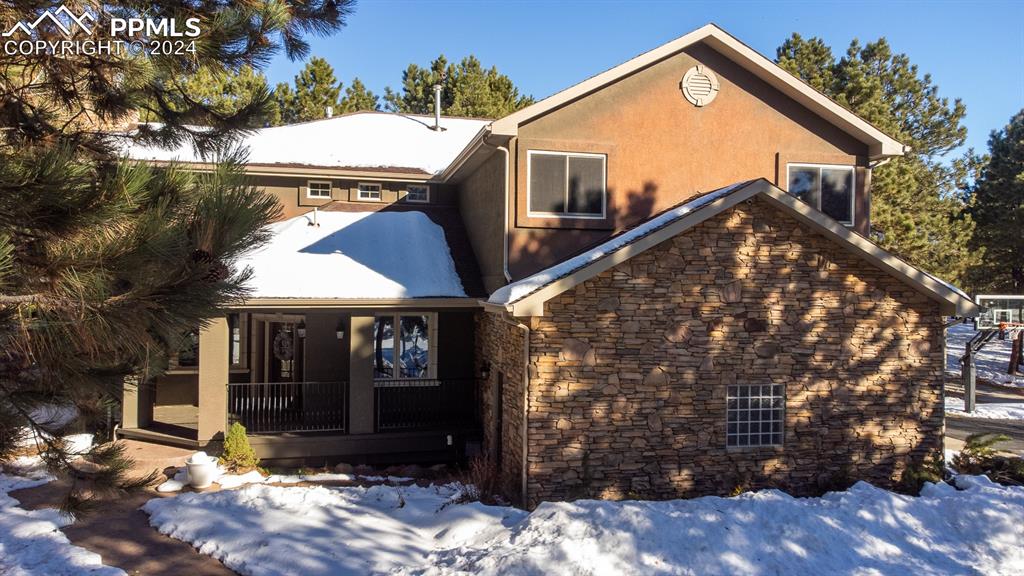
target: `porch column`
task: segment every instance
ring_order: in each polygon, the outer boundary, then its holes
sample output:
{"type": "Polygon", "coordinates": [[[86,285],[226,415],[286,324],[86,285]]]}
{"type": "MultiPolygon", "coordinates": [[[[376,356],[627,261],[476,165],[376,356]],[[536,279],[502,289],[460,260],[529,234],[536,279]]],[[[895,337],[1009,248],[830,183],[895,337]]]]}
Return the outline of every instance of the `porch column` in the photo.
{"type": "Polygon", "coordinates": [[[152,423],[153,407],[155,392],[153,383],[140,383],[137,376],[132,375],[124,378],[123,383],[122,410],[121,428],[146,428],[152,423]]]}
{"type": "Polygon", "coordinates": [[[349,393],[349,432],[353,434],[374,433],[374,425],[373,336],[374,316],[353,316],[351,317],[350,334],[349,393]]]}
{"type": "Polygon", "coordinates": [[[198,440],[203,443],[212,440],[222,440],[226,431],[227,413],[227,386],[229,379],[229,338],[227,318],[222,316],[214,319],[199,332],[198,382],[198,440]]]}

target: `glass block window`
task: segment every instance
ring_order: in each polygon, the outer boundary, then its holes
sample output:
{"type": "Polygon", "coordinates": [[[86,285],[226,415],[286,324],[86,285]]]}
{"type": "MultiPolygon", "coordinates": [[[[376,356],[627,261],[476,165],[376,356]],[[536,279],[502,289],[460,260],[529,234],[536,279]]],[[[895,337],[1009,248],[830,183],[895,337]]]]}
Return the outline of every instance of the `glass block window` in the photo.
{"type": "Polygon", "coordinates": [[[728,385],[727,398],[727,447],[781,446],[783,441],[784,409],[784,387],[780,385],[728,385]]]}

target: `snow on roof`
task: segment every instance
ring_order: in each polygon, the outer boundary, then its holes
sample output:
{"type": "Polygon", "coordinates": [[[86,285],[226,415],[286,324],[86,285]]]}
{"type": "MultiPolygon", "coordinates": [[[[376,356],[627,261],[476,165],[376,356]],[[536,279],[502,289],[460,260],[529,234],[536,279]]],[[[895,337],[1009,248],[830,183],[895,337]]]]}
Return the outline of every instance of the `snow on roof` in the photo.
{"type": "Polygon", "coordinates": [[[309,225],[314,215],[308,214],[271,224],[273,238],[267,245],[241,259],[237,265],[251,267],[254,272],[250,285],[253,298],[304,298],[383,299],[430,297],[466,297],[446,242],[444,231],[424,213],[415,211],[391,212],[321,212],[317,215],[318,227],[309,225]]]}
{"type": "Polygon", "coordinates": [[[496,290],[487,301],[493,304],[507,305],[522,299],[561,278],[565,277],[653,232],[666,226],[699,208],[747,184],[745,181],[713,191],[670,209],[612,238],[605,242],[574,257],[496,290]]]}
{"type": "MultiPolygon", "coordinates": [[[[490,120],[441,117],[442,131],[432,130],[434,117],[375,112],[359,112],[328,119],[261,129],[241,138],[238,144],[248,149],[248,163],[264,165],[295,165],[340,168],[396,168],[415,169],[427,174],[435,174],[448,167],[479,131],[490,120]]],[[[126,152],[130,158],[141,160],[205,162],[188,144],[174,150],[130,144],[126,152]]]]}

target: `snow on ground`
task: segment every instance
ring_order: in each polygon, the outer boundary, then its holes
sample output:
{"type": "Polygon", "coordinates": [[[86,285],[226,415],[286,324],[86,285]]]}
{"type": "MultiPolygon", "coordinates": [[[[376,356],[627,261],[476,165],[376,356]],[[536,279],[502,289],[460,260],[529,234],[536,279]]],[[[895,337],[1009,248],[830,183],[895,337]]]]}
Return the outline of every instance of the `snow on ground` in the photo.
{"type": "Polygon", "coordinates": [[[238,490],[185,494],[172,498],[150,500],[143,508],[150,516],[151,524],[172,537],[192,543],[202,553],[209,554],[241,574],[257,576],[284,575],[364,575],[420,565],[429,553],[481,535],[497,536],[526,515],[515,508],[490,507],[479,504],[450,504],[450,500],[460,493],[456,486],[422,488],[385,486],[333,488],[250,485],[238,490]]]}
{"type": "Polygon", "coordinates": [[[249,254],[238,262],[239,267],[249,266],[255,271],[250,282],[252,297],[373,299],[431,297],[465,297],[464,291],[449,250],[443,229],[421,211],[353,213],[322,211],[317,215],[318,226],[310,226],[311,213],[271,224],[272,239],[266,246],[249,254]]]}
{"type": "Polygon", "coordinates": [[[60,530],[62,526],[68,525],[72,520],[54,509],[26,510],[19,507],[17,501],[7,494],[12,491],[44,484],[53,479],[43,471],[39,458],[19,458],[11,466],[17,473],[9,475],[0,473],[0,574],[7,576],[67,576],[88,574],[98,576],[114,576],[126,574],[121,570],[113,567],[103,566],[99,555],[72,544],[60,530]]]}
{"type": "MultiPolygon", "coordinates": [[[[434,117],[373,112],[360,112],[317,121],[260,129],[249,134],[236,143],[248,150],[248,162],[254,164],[275,164],[354,168],[413,168],[425,174],[434,174],[448,167],[489,120],[442,117],[440,131],[433,130],[434,117]]],[[[146,160],[196,162],[204,162],[187,143],[178,149],[142,146],[132,142],[124,152],[133,159],[146,160]]]]}
{"type": "Polygon", "coordinates": [[[920,497],[901,496],[860,482],[849,490],[816,498],[794,498],[772,489],[730,498],[707,497],[688,500],[639,502],[581,501],[570,503],[542,503],[531,515],[514,508],[452,503],[458,487],[280,487],[253,485],[237,490],[151,500],[143,507],[159,531],[189,542],[244,575],[444,574],[583,575],[679,574],[1024,574],[1024,488],[999,486],[982,477],[959,476],[957,482],[962,491],[946,484],[928,485],[920,497]]]}
{"type": "Polygon", "coordinates": [[[945,410],[946,414],[954,414],[958,416],[979,418],[998,419],[1024,420],[1024,402],[1012,403],[976,403],[976,408],[974,412],[970,413],[965,412],[963,398],[947,397],[945,400],[945,410]]]}
{"type": "MultiPolygon", "coordinates": [[[[295,484],[305,482],[311,483],[332,482],[359,482],[401,484],[414,481],[414,478],[393,476],[374,476],[321,472],[309,474],[296,474],[284,475],[276,474],[265,477],[257,470],[252,470],[243,474],[232,474],[222,467],[218,466],[218,475],[214,482],[222,489],[232,489],[251,484],[295,484]]],[[[182,467],[177,470],[174,476],[156,487],[157,491],[165,493],[181,491],[188,483],[188,475],[186,467],[182,467]]]]}
{"type": "MultiPolygon", "coordinates": [[[[975,357],[978,378],[988,380],[996,384],[1024,387],[1024,375],[1011,376],[1006,373],[1009,361],[1012,342],[1009,338],[1001,341],[995,338],[982,348],[975,357]]],[[[947,329],[946,336],[946,374],[961,375],[961,368],[959,360],[964,355],[966,343],[976,334],[972,324],[957,324],[947,329]]]]}

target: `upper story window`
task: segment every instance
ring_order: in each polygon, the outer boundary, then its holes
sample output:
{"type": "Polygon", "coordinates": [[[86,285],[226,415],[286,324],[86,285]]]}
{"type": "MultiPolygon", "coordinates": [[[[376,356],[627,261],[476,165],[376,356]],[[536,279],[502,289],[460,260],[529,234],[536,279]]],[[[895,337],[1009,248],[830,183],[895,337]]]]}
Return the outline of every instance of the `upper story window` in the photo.
{"type": "Polygon", "coordinates": [[[357,200],[381,201],[381,184],[362,183],[358,183],[358,189],[357,200]]]}
{"type": "Polygon", "coordinates": [[[796,164],[788,164],[788,189],[789,193],[813,206],[844,225],[852,225],[854,218],[854,166],[796,164]]]}
{"type": "Polygon", "coordinates": [[[316,181],[310,180],[307,184],[307,198],[327,199],[331,198],[331,181],[316,181]]]}
{"type": "Polygon", "coordinates": [[[528,187],[527,192],[528,214],[532,217],[558,217],[604,219],[606,207],[606,156],[601,154],[571,153],[529,150],[528,154],[527,179],[528,187]]]}
{"type": "Polygon", "coordinates": [[[409,202],[413,202],[424,203],[429,202],[429,187],[426,185],[408,185],[406,189],[406,194],[405,199],[409,202]]]}

